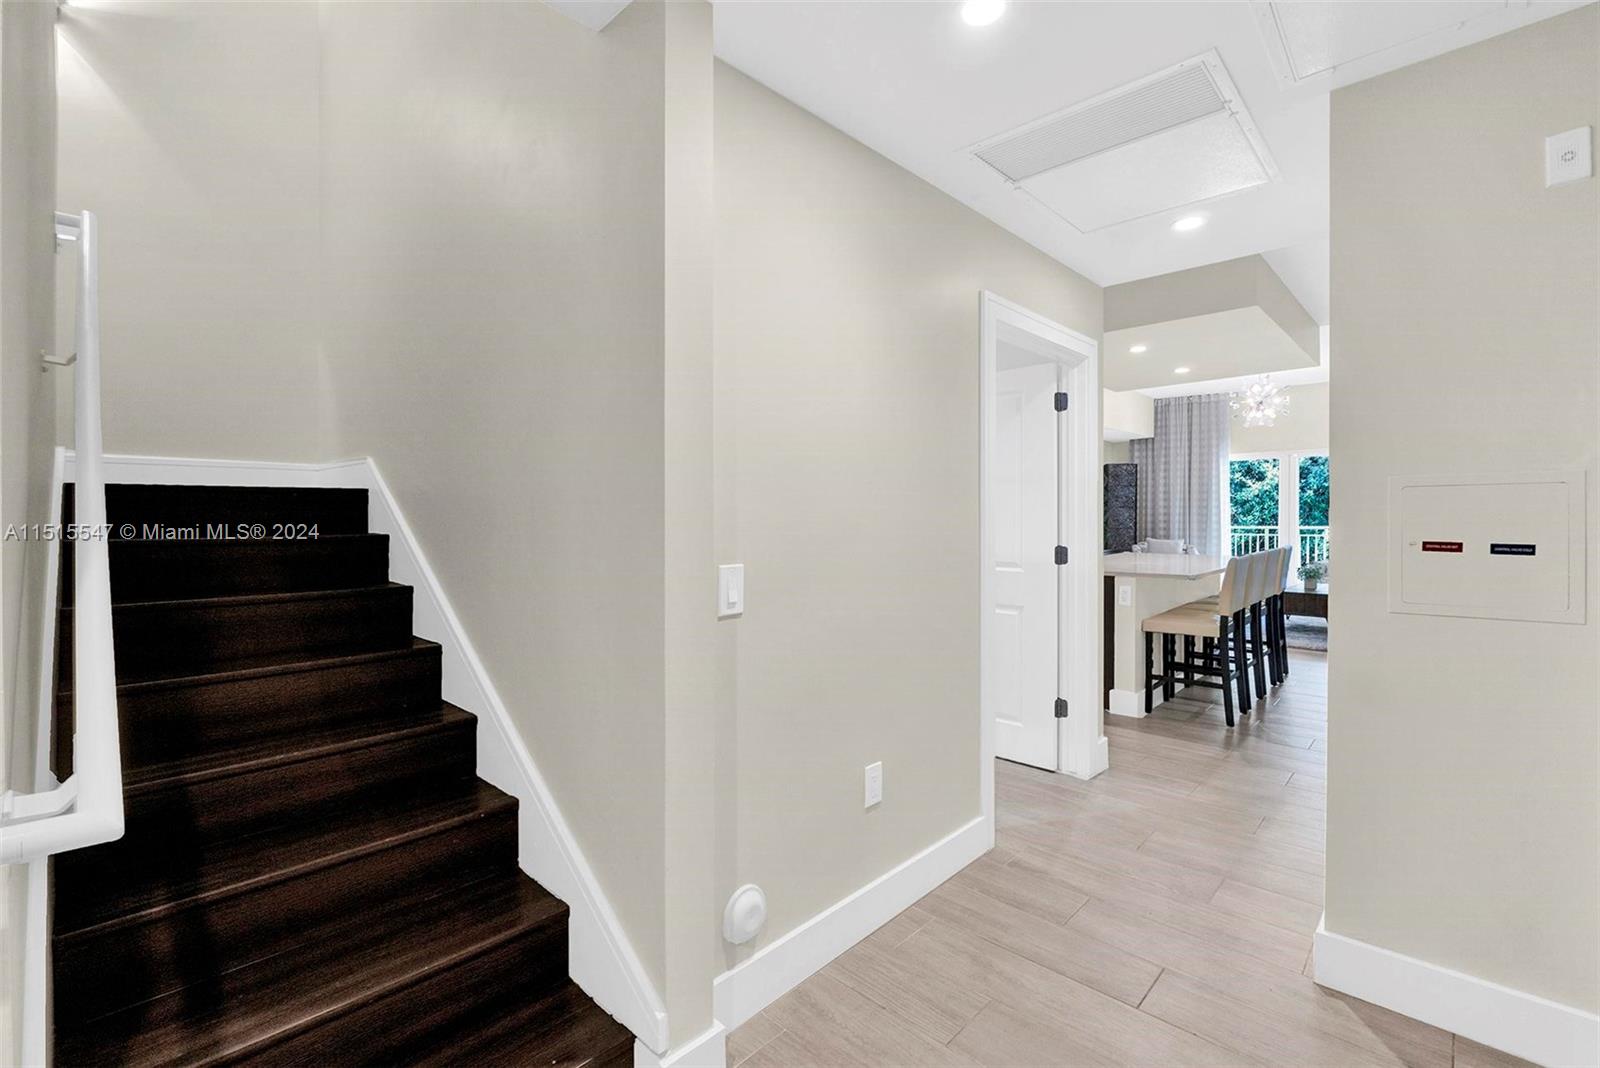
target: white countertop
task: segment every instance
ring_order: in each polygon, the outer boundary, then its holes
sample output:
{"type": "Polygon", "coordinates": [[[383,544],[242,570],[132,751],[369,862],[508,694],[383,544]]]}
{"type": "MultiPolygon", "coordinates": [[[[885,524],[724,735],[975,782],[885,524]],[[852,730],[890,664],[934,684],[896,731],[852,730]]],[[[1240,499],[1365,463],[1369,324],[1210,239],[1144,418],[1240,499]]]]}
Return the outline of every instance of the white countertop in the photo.
{"type": "Polygon", "coordinates": [[[1201,556],[1182,554],[1126,553],[1103,555],[1101,572],[1105,575],[1193,579],[1220,574],[1226,570],[1227,559],[1219,556],[1201,556]]]}

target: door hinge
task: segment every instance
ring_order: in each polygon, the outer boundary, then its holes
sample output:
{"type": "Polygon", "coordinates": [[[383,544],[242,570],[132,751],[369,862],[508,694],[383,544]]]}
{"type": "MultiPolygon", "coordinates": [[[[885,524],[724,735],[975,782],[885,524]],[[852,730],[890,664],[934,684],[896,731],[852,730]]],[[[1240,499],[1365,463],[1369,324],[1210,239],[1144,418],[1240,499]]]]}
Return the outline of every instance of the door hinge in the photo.
{"type": "Polygon", "coordinates": [[[1068,411],[1069,395],[1064,392],[1056,392],[1054,395],[1054,403],[1055,411],[1060,412],[1068,411]]]}
{"type": "Polygon", "coordinates": [[[1058,545],[1055,548],[1054,560],[1056,565],[1065,565],[1069,563],[1069,552],[1067,547],[1058,545]]]}
{"type": "Polygon", "coordinates": [[[1068,718],[1068,700],[1058,697],[1055,701],[1055,718],[1068,718]]]}

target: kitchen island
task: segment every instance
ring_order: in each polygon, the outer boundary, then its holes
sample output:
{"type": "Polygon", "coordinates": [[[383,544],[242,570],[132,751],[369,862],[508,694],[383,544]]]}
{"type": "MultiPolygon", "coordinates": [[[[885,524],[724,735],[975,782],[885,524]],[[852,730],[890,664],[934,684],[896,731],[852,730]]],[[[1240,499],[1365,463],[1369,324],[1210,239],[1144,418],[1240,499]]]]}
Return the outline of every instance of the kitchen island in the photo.
{"type": "Polygon", "coordinates": [[[1105,593],[1105,669],[1108,712],[1119,715],[1144,716],[1144,673],[1142,621],[1153,615],[1218,592],[1227,557],[1126,552],[1105,555],[1102,559],[1105,593]]]}

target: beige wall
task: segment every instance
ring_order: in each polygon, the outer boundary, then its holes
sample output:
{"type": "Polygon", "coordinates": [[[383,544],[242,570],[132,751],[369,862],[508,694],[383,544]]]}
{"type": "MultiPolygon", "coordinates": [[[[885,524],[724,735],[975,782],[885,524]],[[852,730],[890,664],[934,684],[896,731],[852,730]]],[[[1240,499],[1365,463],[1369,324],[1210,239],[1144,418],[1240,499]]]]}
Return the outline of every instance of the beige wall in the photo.
{"type": "MultiPolygon", "coordinates": [[[[321,408],[326,380],[318,331],[318,5],[269,2],[84,4],[63,7],[60,26],[60,204],[67,210],[92,209],[102,231],[103,427],[107,451],[168,455],[320,460],[328,455],[321,408]]],[[[70,324],[71,300],[63,301],[63,323],[70,324]]]]}
{"type": "Polygon", "coordinates": [[[1246,427],[1237,413],[1233,416],[1230,431],[1230,451],[1234,454],[1269,452],[1304,452],[1327,451],[1329,444],[1329,387],[1326,383],[1284,387],[1290,403],[1287,411],[1271,427],[1246,427]]]}
{"type": "MultiPolygon", "coordinates": [[[[53,350],[55,165],[54,4],[0,3],[0,526],[45,521],[54,425],[55,372],[41,374],[39,352],[53,350]]],[[[54,545],[7,540],[0,544],[0,750],[0,789],[31,789],[39,633],[35,622],[42,604],[44,555],[54,545]]],[[[25,867],[11,864],[0,876],[0,1064],[17,1064],[19,1055],[25,867]]]]}
{"type": "Polygon", "coordinates": [[[666,997],[675,1039],[701,1030],[708,1020],[717,913],[709,887],[715,798],[715,686],[732,646],[713,621],[710,288],[711,145],[709,8],[636,2],[599,35],[535,2],[515,3],[205,3],[69,8],[72,66],[63,68],[63,175],[72,198],[101,210],[106,238],[106,445],[116,451],[290,459],[372,454],[383,471],[647,970],[666,997]]]}
{"type": "Polygon", "coordinates": [[[1330,931],[1581,1009],[1600,1010],[1600,698],[1600,610],[1596,468],[1600,361],[1600,181],[1543,187],[1543,137],[1600,120],[1600,8],[1591,6],[1334,93],[1332,112],[1332,323],[1331,451],[1339,468],[1334,528],[1340,564],[1331,610],[1327,927],[1330,931]],[[1565,625],[1388,614],[1386,607],[1387,476],[1493,472],[1573,466],[1589,471],[1587,625],[1565,625]]]}
{"type": "Polygon", "coordinates": [[[664,464],[664,9],[635,4],[598,36],[539,4],[333,4],[323,7],[323,204],[328,351],[338,452],[374,455],[658,988],[665,983],[664,464]]]}
{"type": "Polygon", "coordinates": [[[979,814],[978,293],[986,288],[1095,338],[1101,334],[1100,289],[908,173],[729,67],[718,64],[716,78],[717,165],[716,342],[719,390],[731,391],[732,442],[720,442],[737,504],[733,551],[748,569],[748,608],[737,627],[736,858],[719,897],[746,880],[766,888],[771,916],[763,935],[728,961],[768,943],[979,814]],[[863,768],[883,760],[886,799],[871,812],[862,809],[863,768]]]}

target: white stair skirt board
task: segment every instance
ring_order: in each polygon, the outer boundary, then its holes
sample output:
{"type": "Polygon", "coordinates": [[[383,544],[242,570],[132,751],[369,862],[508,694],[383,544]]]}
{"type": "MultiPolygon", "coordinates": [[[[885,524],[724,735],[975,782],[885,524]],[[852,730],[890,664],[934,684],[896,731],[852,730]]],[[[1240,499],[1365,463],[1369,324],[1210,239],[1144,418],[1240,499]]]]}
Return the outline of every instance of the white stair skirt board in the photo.
{"type": "Polygon", "coordinates": [[[714,983],[714,1018],[731,1032],[990,849],[994,838],[992,818],[980,816],[779,938],[717,978],[714,983]]]}
{"type": "Polygon", "coordinates": [[[1327,931],[1324,918],[1316,931],[1314,949],[1314,978],[1318,984],[1367,1001],[1529,1061],[1548,1066],[1592,1066],[1600,1063],[1600,1016],[1327,931]]]}
{"type": "MultiPolygon", "coordinates": [[[[414,586],[413,633],[442,645],[442,698],[478,716],[477,773],[490,784],[519,799],[519,866],[569,907],[569,968],[572,979],[602,1008],[623,1024],[650,1050],[666,1051],[668,1031],[665,1007],[524,742],[374,461],[369,457],[320,464],[105,455],[106,483],[354,488],[369,490],[369,530],[390,536],[390,580],[414,586]]],[[[66,479],[72,479],[71,452],[66,452],[66,479]]]]}
{"type": "Polygon", "coordinates": [[[722,1024],[714,1021],[710,1028],[664,1054],[657,1054],[641,1042],[636,1042],[634,1050],[634,1068],[726,1068],[726,1031],[722,1024]]]}

